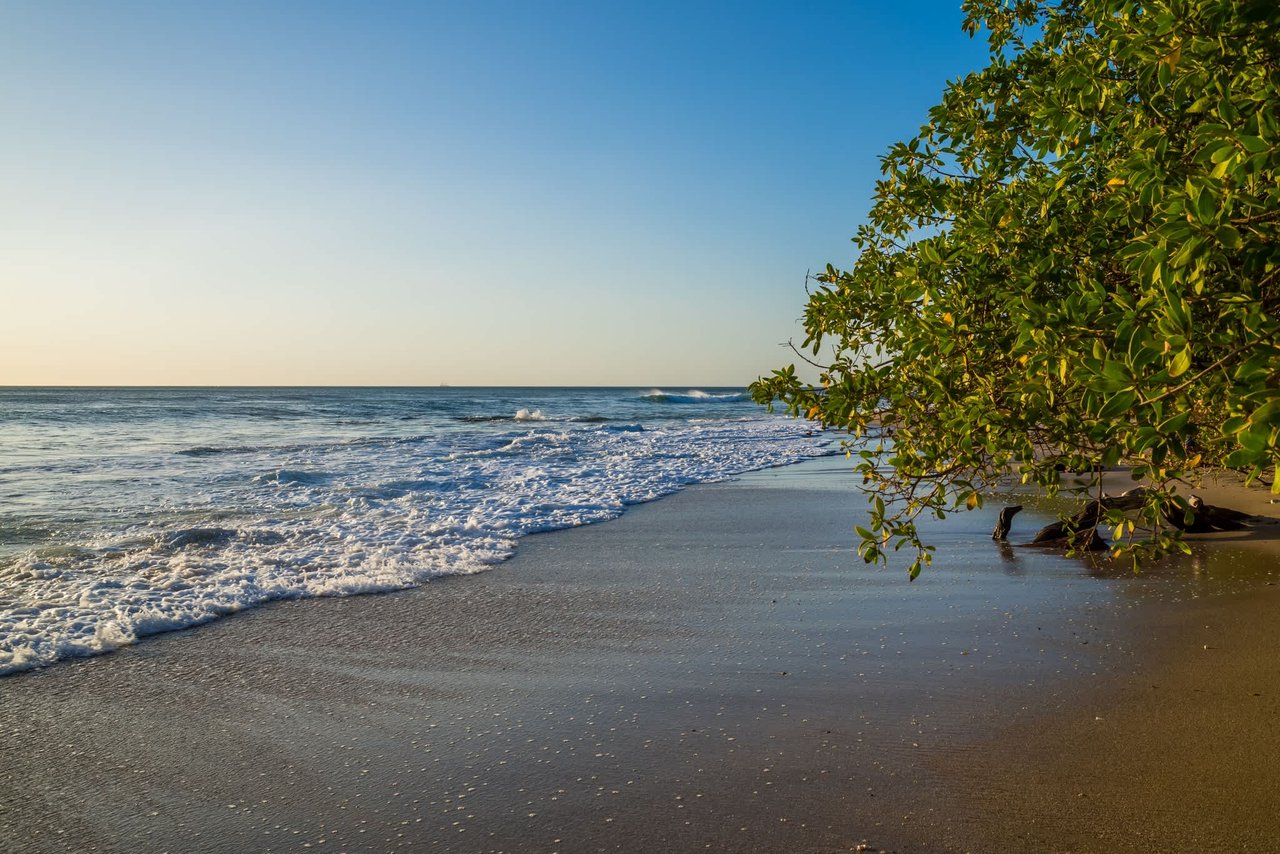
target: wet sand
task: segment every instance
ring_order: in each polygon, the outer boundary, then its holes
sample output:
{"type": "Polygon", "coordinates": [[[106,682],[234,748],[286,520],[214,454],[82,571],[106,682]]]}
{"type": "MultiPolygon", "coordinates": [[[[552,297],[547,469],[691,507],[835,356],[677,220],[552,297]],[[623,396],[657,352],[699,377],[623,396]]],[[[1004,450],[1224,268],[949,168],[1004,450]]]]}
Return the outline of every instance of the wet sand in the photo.
{"type": "MultiPolygon", "coordinates": [[[[1079,851],[1272,850],[1279,835],[1280,625],[1279,563],[1267,540],[1197,546],[1194,557],[1142,573],[996,544],[987,539],[995,509],[957,517],[929,532],[940,558],[914,585],[896,568],[866,568],[852,552],[852,527],[865,507],[838,458],[753,474],[736,482],[696,487],[599,525],[527,538],[515,558],[491,571],[390,595],[280,603],[103,656],[0,679],[0,851],[815,851],[1079,851]]],[[[1033,531],[1039,518],[1029,508],[1014,529],[1033,531]]]]}

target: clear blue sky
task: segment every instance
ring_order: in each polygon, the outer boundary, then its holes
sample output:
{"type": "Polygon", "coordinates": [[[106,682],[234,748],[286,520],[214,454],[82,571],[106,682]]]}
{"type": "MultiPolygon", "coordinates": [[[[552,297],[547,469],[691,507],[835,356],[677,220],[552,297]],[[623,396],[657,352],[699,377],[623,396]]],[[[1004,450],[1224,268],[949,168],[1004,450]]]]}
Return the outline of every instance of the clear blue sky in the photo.
{"type": "Polygon", "coordinates": [[[984,64],[984,42],[964,36],[957,2],[483,2],[13,2],[0,7],[0,384],[504,384],[737,385],[792,359],[779,343],[798,334],[805,271],[852,260],[850,238],[867,210],[882,151],[916,131],[948,80],[984,64]]]}

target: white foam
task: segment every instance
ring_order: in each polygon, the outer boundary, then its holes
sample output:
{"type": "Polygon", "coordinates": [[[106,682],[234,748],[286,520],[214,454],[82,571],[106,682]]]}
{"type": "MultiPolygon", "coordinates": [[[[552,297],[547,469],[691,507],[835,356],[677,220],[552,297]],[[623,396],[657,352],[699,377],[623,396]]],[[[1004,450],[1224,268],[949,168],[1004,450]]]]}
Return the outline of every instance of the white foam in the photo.
{"type": "Polygon", "coordinates": [[[710,393],[700,390],[692,389],[682,393],[678,392],[671,392],[654,388],[641,395],[644,399],[661,402],[682,403],[700,403],[739,402],[749,400],[749,396],[744,393],[737,392],[725,393],[710,393]]]}
{"type": "MultiPolygon", "coordinates": [[[[684,422],[629,430],[588,423],[563,431],[538,428],[501,437],[496,447],[459,450],[442,438],[404,443],[337,444],[294,451],[289,459],[270,461],[266,452],[200,457],[194,465],[217,465],[224,474],[184,498],[182,527],[156,521],[151,530],[103,531],[87,542],[32,549],[0,567],[0,675],[48,664],[60,658],[101,653],[135,642],[139,637],[205,622],[270,600],[385,591],[418,585],[438,576],[479,572],[511,556],[521,535],[614,518],[630,505],[666,495],[689,483],[711,481],[828,452],[825,438],[805,435],[805,425],[783,418],[684,422]]],[[[541,412],[521,410],[526,420],[540,420],[541,412]]]]}

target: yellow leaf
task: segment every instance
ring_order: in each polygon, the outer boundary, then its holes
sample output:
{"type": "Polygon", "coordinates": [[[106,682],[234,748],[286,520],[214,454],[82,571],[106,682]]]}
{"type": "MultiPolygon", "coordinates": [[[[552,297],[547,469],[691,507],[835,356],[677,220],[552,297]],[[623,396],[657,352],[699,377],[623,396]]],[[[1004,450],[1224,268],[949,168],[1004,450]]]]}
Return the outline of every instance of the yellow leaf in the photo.
{"type": "Polygon", "coordinates": [[[1179,42],[1168,55],[1160,60],[1166,65],[1171,73],[1175,70],[1177,65],[1180,60],[1181,49],[1181,45],[1179,42]]]}
{"type": "Polygon", "coordinates": [[[1110,188],[1127,185],[1127,180],[1120,178],[1111,178],[1107,183],[1106,187],[1110,188]]]}
{"type": "Polygon", "coordinates": [[[944,312],[942,316],[943,322],[949,325],[954,325],[954,320],[953,315],[949,312],[944,312]]]}
{"type": "Polygon", "coordinates": [[[966,501],[966,505],[967,509],[972,510],[977,507],[979,499],[977,493],[970,493],[966,501]]]}

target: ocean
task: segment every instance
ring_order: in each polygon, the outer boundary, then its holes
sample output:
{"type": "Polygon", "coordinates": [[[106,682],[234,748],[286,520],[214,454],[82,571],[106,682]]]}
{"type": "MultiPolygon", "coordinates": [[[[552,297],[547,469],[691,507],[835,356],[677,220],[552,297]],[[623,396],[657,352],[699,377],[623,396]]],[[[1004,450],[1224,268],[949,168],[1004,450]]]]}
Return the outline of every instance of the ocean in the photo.
{"type": "Polygon", "coordinates": [[[491,568],[513,554],[521,536],[614,518],[630,506],[670,494],[684,487],[834,452],[835,441],[797,421],[762,411],[741,389],[443,388],[0,388],[0,675],[119,648],[144,636],[198,624],[273,600],[390,591],[491,568]]]}

